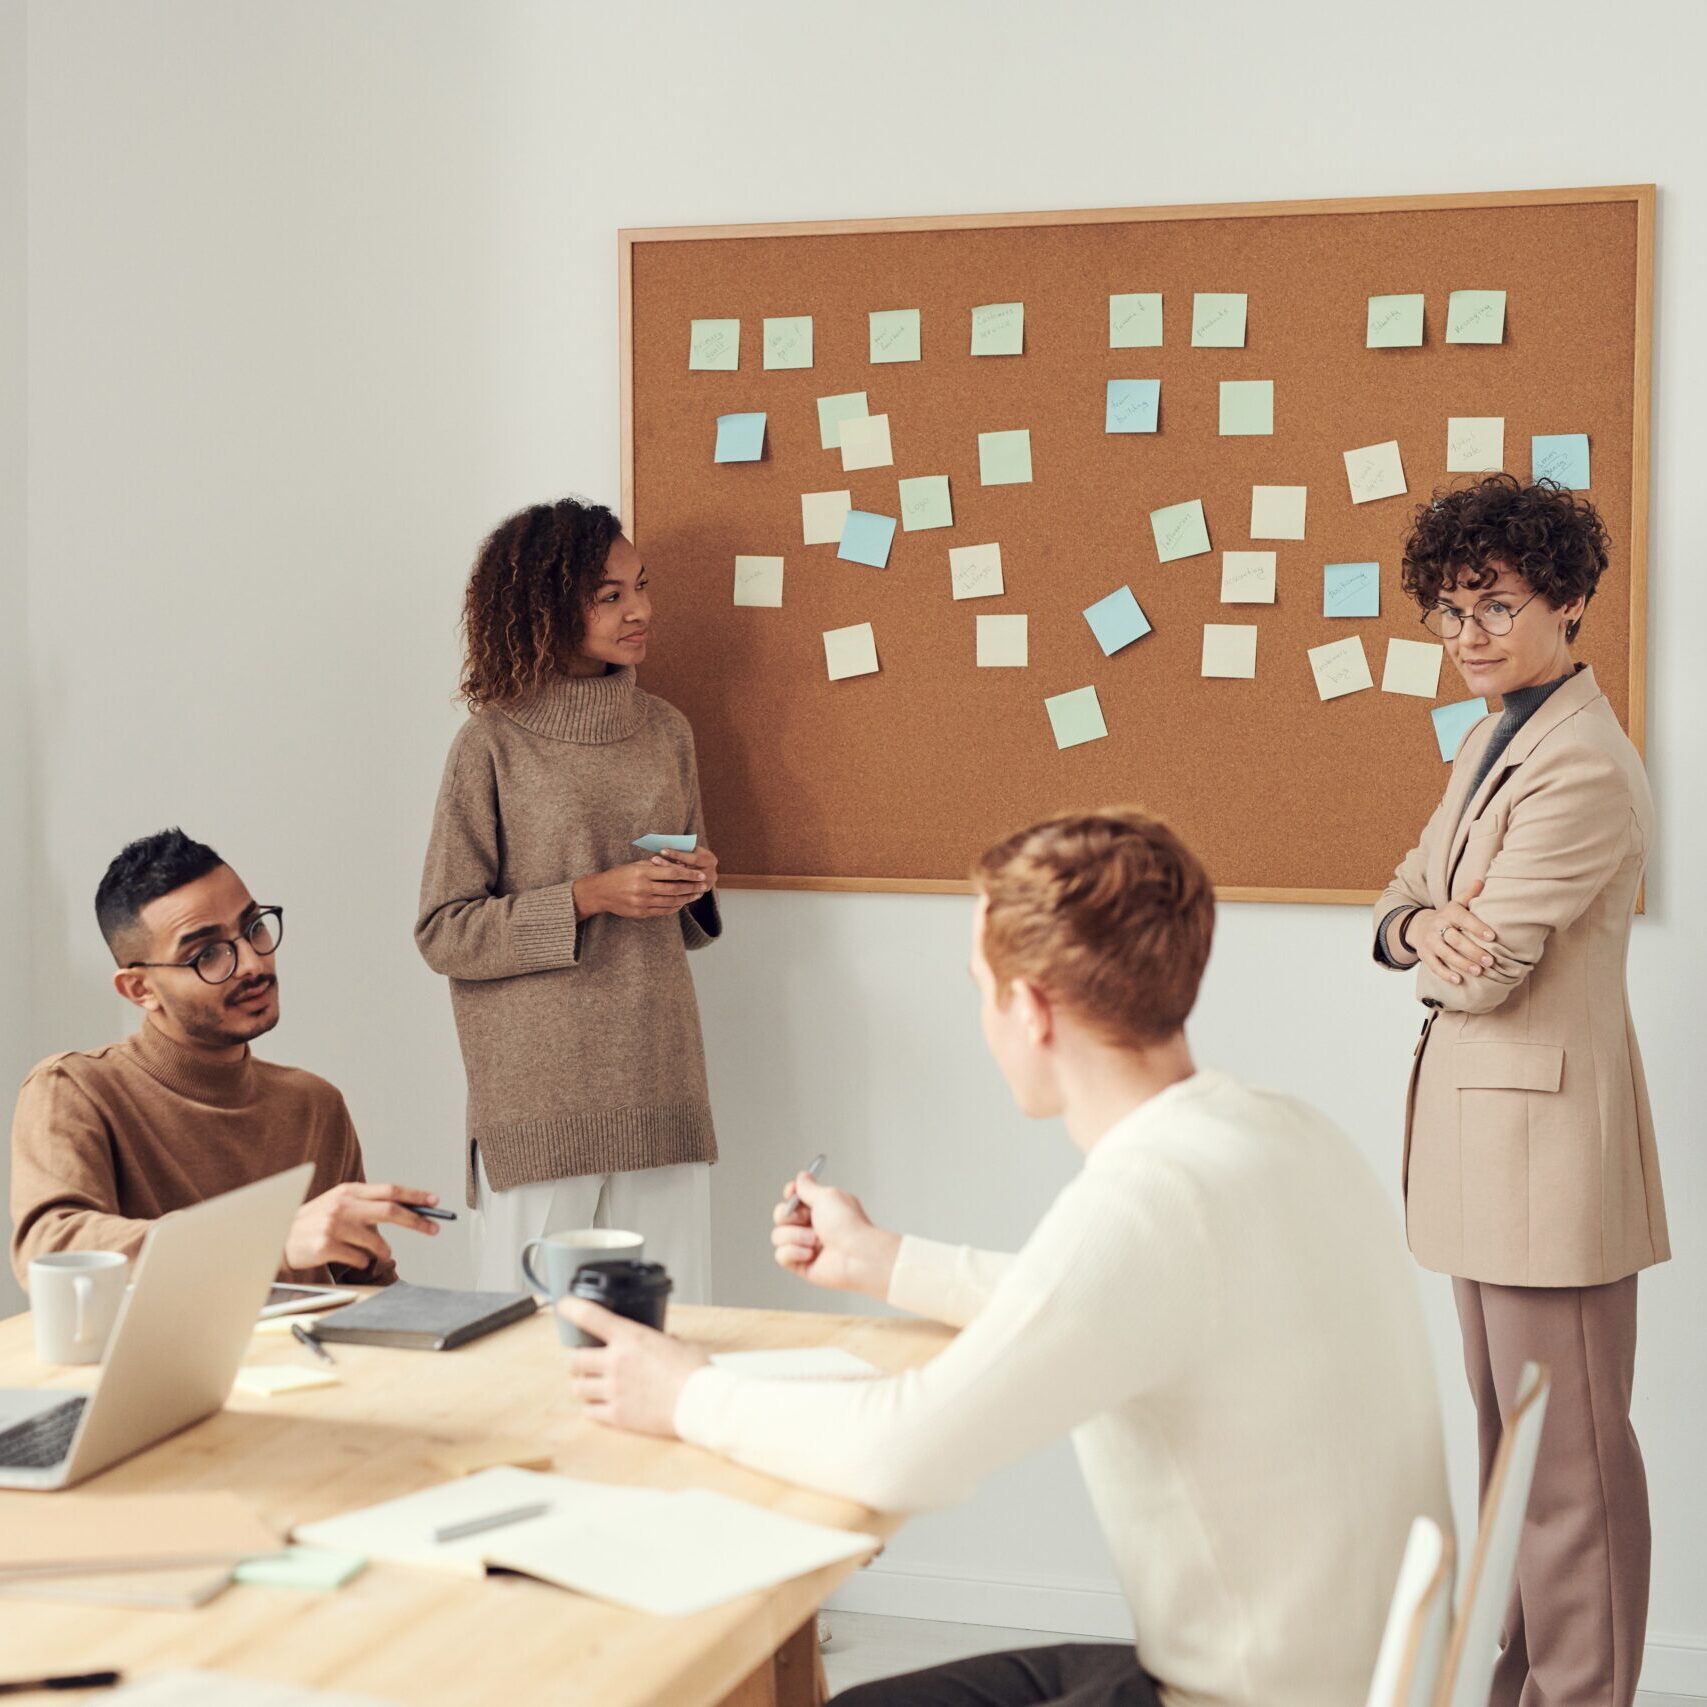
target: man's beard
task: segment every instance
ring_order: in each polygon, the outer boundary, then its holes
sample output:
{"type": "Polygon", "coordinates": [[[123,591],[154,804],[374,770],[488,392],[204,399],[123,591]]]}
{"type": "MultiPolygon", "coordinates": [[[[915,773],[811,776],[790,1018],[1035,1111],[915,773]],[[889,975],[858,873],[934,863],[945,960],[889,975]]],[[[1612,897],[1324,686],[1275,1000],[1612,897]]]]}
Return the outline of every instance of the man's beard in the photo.
{"type": "Polygon", "coordinates": [[[181,1016],[179,1022],[186,1034],[196,1042],[212,1048],[247,1043],[273,1029],[280,1016],[278,1007],[255,1014],[244,1014],[234,1006],[238,1000],[276,986],[276,977],[269,975],[259,978],[252,978],[226,996],[219,1015],[208,1015],[199,1011],[193,1016],[181,1016]]]}

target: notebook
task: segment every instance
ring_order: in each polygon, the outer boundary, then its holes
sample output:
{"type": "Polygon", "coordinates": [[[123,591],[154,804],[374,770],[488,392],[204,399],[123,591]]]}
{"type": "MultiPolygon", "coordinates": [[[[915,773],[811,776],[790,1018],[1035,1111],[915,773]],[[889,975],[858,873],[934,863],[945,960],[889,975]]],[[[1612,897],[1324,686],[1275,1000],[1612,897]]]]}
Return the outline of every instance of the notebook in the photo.
{"type": "Polygon", "coordinates": [[[280,1551],[282,1544],[276,1533],[236,1495],[224,1491],[109,1495],[73,1493],[48,1501],[33,1493],[0,1493],[0,1578],[34,1575],[78,1575],[108,1570],[125,1572],[206,1563],[234,1562],[241,1557],[280,1551]]]}
{"type": "Polygon", "coordinates": [[[397,1282],[354,1305],[321,1316],[311,1330],[319,1340],[413,1349],[451,1350],[535,1313],[537,1302],[531,1293],[479,1292],[417,1286],[397,1282]]]}
{"type": "Polygon", "coordinates": [[[205,1604],[228,1586],[232,1575],[231,1567],[223,1563],[152,1571],[110,1572],[85,1576],[30,1577],[0,1581],[0,1597],[157,1609],[192,1610],[205,1604]]]}

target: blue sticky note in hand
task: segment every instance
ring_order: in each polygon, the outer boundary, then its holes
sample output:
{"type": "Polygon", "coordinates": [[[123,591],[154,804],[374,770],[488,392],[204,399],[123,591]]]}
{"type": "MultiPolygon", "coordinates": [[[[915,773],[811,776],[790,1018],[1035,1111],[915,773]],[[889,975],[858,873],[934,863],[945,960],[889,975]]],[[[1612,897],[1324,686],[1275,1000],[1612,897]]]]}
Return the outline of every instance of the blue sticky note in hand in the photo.
{"type": "Polygon", "coordinates": [[[1545,478],[1573,491],[1587,489],[1590,485],[1590,459],[1588,435],[1584,434],[1532,435],[1532,482],[1538,482],[1545,478]]]}
{"type": "Polygon", "coordinates": [[[1331,618],[1374,617],[1379,616],[1379,564],[1374,562],[1327,564],[1324,568],[1323,616],[1331,618]]]}
{"type": "Polygon", "coordinates": [[[690,852],[697,847],[697,834],[675,835],[653,833],[634,839],[632,845],[652,854],[668,851],[690,852]]]}
{"type": "Polygon", "coordinates": [[[1105,411],[1105,433],[1156,433],[1159,408],[1160,379],[1112,379],[1107,381],[1105,411]]]}
{"type": "Polygon", "coordinates": [[[1454,759],[1465,737],[1473,727],[1490,713],[1485,697],[1433,708],[1430,713],[1442,759],[1450,763],[1454,759]]]}
{"type": "Polygon", "coordinates": [[[765,412],[750,412],[718,416],[715,461],[721,463],[758,461],[762,459],[767,417],[765,412]]]}
{"type": "Polygon", "coordinates": [[[839,559],[856,562],[881,569],[886,567],[896,527],[895,519],[874,513],[850,510],[845,517],[837,555],[839,559]]]}
{"type": "Polygon", "coordinates": [[[1124,586],[1084,610],[1083,614],[1105,655],[1111,655],[1150,632],[1151,626],[1129,586],[1124,586]]]}

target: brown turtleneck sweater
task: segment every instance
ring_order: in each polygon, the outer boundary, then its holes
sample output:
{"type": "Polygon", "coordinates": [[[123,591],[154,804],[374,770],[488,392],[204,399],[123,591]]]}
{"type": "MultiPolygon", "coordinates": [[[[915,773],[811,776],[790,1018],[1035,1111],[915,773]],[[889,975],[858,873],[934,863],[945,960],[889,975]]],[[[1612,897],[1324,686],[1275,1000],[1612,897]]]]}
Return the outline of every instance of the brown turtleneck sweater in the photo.
{"type": "MultiPolygon", "coordinates": [[[[316,1169],[307,1196],[364,1178],[359,1144],[342,1096],[330,1083],[308,1072],[259,1060],[248,1051],[234,1063],[214,1063],[174,1042],[146,1020],[136,1033],[115,1045],[49,1057],[29,1074],[18,1097],[13,1128],[11,1264],[21,1283],[31,1258],[51,1252],[81,1249],[116,1250],[135,1258],[152,1221],[310,1160],[316,1169]]],[[[300,1284],[336,1282],[388,1283],[397,1277],[393,1262],[356,1269],[335,1265],[297,1271],[281,1265],[279,1279],[300,1284]]]]}
{"type": "Polygon", "coordinates": [[[430,968],[449,977],[453,1010],[467,1076],[467,1187],[473,1204],[475,1146],[495,1191],[557,1178],[716,1160],[698,1011],[685,951],[704,946],[722,932],[714,893],[673,916],[636,920],[605,914],[577,921],[571,887],[576,879],[645,857],[631,843],[645,833],[704,833],[691,729],[681,712],[637,688],[632,667],[593,677],[555,676],[533,696],[472,715],[451,743],[425,861],[416,941],[430,968]]]}

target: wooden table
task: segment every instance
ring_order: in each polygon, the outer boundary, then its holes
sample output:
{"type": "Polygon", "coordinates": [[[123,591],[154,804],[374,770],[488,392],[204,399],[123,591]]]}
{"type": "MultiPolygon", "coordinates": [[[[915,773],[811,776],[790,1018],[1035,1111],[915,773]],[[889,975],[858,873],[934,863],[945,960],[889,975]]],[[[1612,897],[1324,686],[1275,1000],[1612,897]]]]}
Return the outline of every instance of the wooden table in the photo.
{"type": "MultiPolygon", "coordinates": [[[[569,1707],[759,1707],[817,1700],[822,1689],[813,1620],[825,1597],[856,1567],[843,1563],[687,1618],[669,1619],[628,1611],[516,1576],[465,1580],[377,1562],[343,1588],[326,1594],[234,1585],[198,1611],[139,1610],[0,1599],[0,1679],[116,1667],[131,1675],[188,1666],[365,1694],[418,1707],[464,1704],[569,1707]]],[[[440,1354],[337,1345],[339,1385],[269,1400],[233,1395],[224,1411],[81,1486],[103,1492],[233,1488],[280,1530],[444,1481],[434,1452],[496,1436],[542,1443],[560,1475],[661,1487],[706,1487],[812,1521],[889,1536],[900,1520],[769,1479],[682,1444],[620,1434],[584,1420],[568,1392],[564,1354],[546,1313],[456,1351],[440,1354]]],[[[950,1337],[947,1329],[914,1322],[797,1313],[687,1307],[670,1311],[671,1331],[715,1350],[834,1344],[892,1371],[928,1361],[950,1337]]],[[[50,1370],[35,1361],[27,1315],[0,1322],[0,1386],[88,1386],[90,1370],[50,1370]]],[[[246,1362],[311,1362],[291,1338],[257,1335],[246,1362]]]]}

